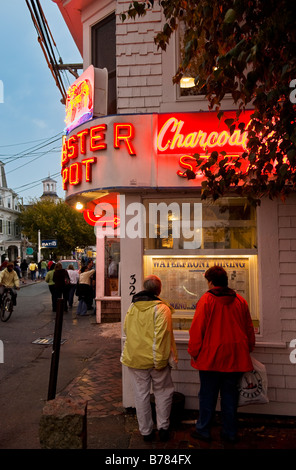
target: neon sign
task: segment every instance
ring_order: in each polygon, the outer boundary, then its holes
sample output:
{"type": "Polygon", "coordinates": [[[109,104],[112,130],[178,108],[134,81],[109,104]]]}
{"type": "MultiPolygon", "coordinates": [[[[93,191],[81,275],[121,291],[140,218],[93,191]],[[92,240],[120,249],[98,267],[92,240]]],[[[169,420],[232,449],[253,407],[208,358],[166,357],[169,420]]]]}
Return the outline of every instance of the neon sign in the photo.
{"type": "Polygon", "coordinates": [[[83,214],[85,220],[89,225],[99,227],[97,226],[106,227],[110,227],[114,229],[118,228],[120,224],[120,218],[117,216],[109,217],[104,214],[99,216],[95,215],[93,211],[89,209],[84,209],[83,214]]]}
{"type": "MultiPolygon", "coordinates": [[[[107,150],[106,134],[107,132],[107,124],[101,122],[101,124],[85,129],[77,133],[72,135],[67,139],[63,136],[61,161],[62,169],[62,177],[63,189],[66,190],[68,184],[76,186],[84,180],[86,182],[92,182],[92,168],[97,162],[97,157],[93,156],[89,157],[77,162],[71,162],[81,155],[87,155],[88,152],[103,152],[107,150]],[[85,172],[81,171],[85,165],[85,172]]],[[[135,156],[136,152],[132,143],[135,133],[133,124],[128,123],[113,123],[113,145],[114,149],[120,149],[125,146],[130,156],[135,156]]]]}
{"type": "Polygon", "coordinates": [[[90,79],[86,78],[87,79],[78,80],[73,83],[69,88],[67,92],[66,103],[66,116],[65,120],[66,126],[66,132],[67,134],[76,127],[85,122],[93,118],[93,102],[94,98],[93,93],[93,84],[90,79]]]}
{"type": "MultiPolygon", "coordinates": [[[[189,171],[194,172],[196,177],[203,178],[204,176],[203,172],[197,169],[197,162],[194,156],[188,155],[183,155],[179,160],[179,164],[183,171],[179,170],[177,171],[177,175],[183,178],[187,178],[186,170],[191,170],[189,171]]],[[[249,160],[240,159],[240,171],[247,171],[249,164],[249,160]]],[[[231,166],[235,165],[231,160],[237,159],[241,156],[238,154],[234,155],[236,154],[230,155],[228,154],[227,156],[231,161],[226,165],[231,166]]],[[[201,158],[208,159],[210,155],[200,155],[201,158]]]]}
{"type": "Polygon", "coordinates": [[[136,155],[136,153],[131,142],[131,141],[134,137],[134,129],[133,125],[129,124],[117,124],[114,129],[114,148],[118,148],[120,147],[120,143],[121,141],[125,143],[128,149],[130,155],[136,155]],[[124,132],[126,128],[127,130],[127,134],[121,134],[120,131],[123,130],[124,132]]]}
{"type": "Polygon", "coordinates": [[[107,115],[107,91],[108,73],[107,69],[100,69],[96,68],[91,65],[81,75],[69,88],[67,92],[65,110],[66,114],[65,118],[66,128],[65,130],[67,135],[75,128],[84,123],[98,116],[107,115]]]}
{"type": "MultiPolygon", "coordinates": [[[[230,133],[229,129],[225,123],[217,119],[216,113],[176,113],[175,115],[163,114],[158,116],[157,154],[171,154],[190,153],[211,152],[215,150],[233,154],[240,153],[246,150],[247,140],[247,133],[237,129],[230,133]]],[[[245,113],[244,117],[247,125],[249,123],[251,111],[245,113]]],[[[235,113],[228,111],[227,118],[235,117],[235,113]]]]}
{"type": "MultiPolygon", "coordinates": [[[[230,131],[229,127],[225,124],[224,119],[236,118],[236,112],[225,112],[223,120],[219,121],[215,112],[130,115],[125,123],[126,116],[107,116],[94,120],[82,129],[78,129],[63,139],[61,160],[63,189],[73,189],[82,184],[83,190],[89,190],[85,183],[89,184],[93,183],[96,188],[106,189],[130,186],[145,187],[167,187],[173,185],[177,187],[195,183],[188,180],[186,170],[194,172],[198,179],[203,178],[204,174],[198,170],[194,154],[198,153],[201,158],[208,159],[214,149],[221,157],[225,154],[228,158],[230,167],[236,161],[247,148],[247,132],[240,131],[241,126],[230,131]],[[131,163],[127,163],[126,155],[132,157],[131,163]]],[[[246,171],[248,167],[248,160],[240,159],[240,171],[246,171]]],[[[246,111],[243,116],[246,127],[250,121],[251,111],[246,111]]]]}
{"type": "Polygon", "coordinates": [[[87,208],[82,210],[84,218],[87,223],[92,226],[104,228],[108,227],[116,230],[120,225],[120,218],[117,214],[116,206],[118,205],[118,199],[116,195],[116,200],[108,195],[103,197],[95,199],[95,200],[88,202],[87,208]]]}

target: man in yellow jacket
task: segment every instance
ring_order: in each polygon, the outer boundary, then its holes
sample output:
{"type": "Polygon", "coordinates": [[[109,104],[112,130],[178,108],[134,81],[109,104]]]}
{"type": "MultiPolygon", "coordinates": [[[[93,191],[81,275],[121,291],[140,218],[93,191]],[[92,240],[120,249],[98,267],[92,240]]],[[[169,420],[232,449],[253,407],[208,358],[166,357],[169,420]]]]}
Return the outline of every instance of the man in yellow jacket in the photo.
{"type": "Polygon", "coordinates": [[[159,278],[151,275],[144,280],[144,290],[134,295],[132,303],[127,313],[124,324],[124,331],[126,339],[121,359],[122,363],[129,368],[132,383],[134,390],[136,410],[140,433],[147,442],[155,438],[150,400],[150,388],[152,383],[155,399],[157,423],[159,438],[164,441],[169,439],[169,419],[171,410],[174,388],[171,376],[171,363],[177,363],[177,354],[172,326],[172,308],[158,297],[161,291],[161,282],[159,278]]]}
{"type": "Polygon", "coordinates": [[[15,289],[19,290],[19,279],[16,272],[13,268],[14,268],[13,263],[9,262],[4,270],[0,272],[0,297],[1,299],[4,292],[5,287],[8,287],[12,289],[12,294],[13,304],[16,305],[16,300],[17,294],[15,290],[15,289]]]}

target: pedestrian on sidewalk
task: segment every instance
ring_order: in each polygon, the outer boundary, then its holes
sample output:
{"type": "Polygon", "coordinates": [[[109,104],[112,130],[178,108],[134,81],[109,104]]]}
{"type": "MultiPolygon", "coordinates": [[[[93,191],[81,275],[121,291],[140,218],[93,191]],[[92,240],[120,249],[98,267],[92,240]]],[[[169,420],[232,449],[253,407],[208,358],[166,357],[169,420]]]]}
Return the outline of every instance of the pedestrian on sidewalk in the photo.
{"type": "Polygon", "coordinates": [[[237,442],[237,407],[239,394],[238,389],[238,382],[243,372],[249,371],[253,369],[250,353],[253,349],[255,344],[254,330],[247,302],[244,298],[228,287],[228,277],[226,272],[222,267],[214,266],[206,271],[205,275],[209,289],[200,299],[197,304],[195,314],[190,329],[188,351],[191,357],[191,365],[199,371],[200,381],[199,404],[199,418],[196,424],[196,429],[191,433],[192,437],[207,441],[211,440],[211,425],[219,393],[221,397],[222,438],[231,442],[237,442]]]}
{"type": "Polygon", "coordinates": [[[38,269],[38,265],[33,261],[31,261],[29,265],[29,269],[31,277],[31,281],[36,281],[36,276],[38,269]]]}
{"type": "Polygon", "coordinates": [[[67,271],[70,279],[69,293],[68,298],[69,307],[72,308],[73,304],[74,294],[76,290],[78,281],[79,281],[79,274],[78,272],[74,270],[74,268],[73,264],[70,264],[68,267],[67,271]]]}
{"type": "Polygon", "coordinates": [[[170,356],[177,363],[177,354],[172,325],[172,308],[158,297],[161,291],[161,280],[156,276],[148,276],[144,282],[144,290],[134,295],[124,323],[124,329],[126,340],[121,358],[121,362],[128,368],[133,386],[136,411],[140,431],[145,441],[152,441],[155,436],[150,399],[150,391],[152,383],[155,398],[157,427],[160,439],[164,441],[169,439],[170,414],[171,410],[174,388],[171,376],[171,368],[169,364],[170,356]]]}
{"type": "Polygon", "coordinates": [[[24,258],[23,261],[22,261],[20,266],[22,278],[22,283],[26,283],[27,276],[28,272],[28,264],[26,260],[24,258]]]}
{"type": "Polygon", "coordinates": [[[46,275],[45,280],[48,284],[49,290],[51,294],[52,304],[52,311],[55,312],[56,312],[57,302],[57,294],[56,290],[55,283],[53,280],[54,271],[55,265],[55,263],[52,263],[49,270],[46,275]]]}
{"type": "Polygon", "coordinates": [[[59,262],[55,265],[53,277],[53,282],[55,283],[55,287],[57,298],[57,299],[62,298],[63,298],[64,312],[68,311],[68,305],[67,307],[69,288],[70,281],[69,276],[67,270],[63,268],[61,263],[59,262]]]}
{"type": "Polygon", "coordinates": [[[41,262],[40,266],[41,270],[41,278],[44,279],[45,279],[47,271],[47,261],[43,259],[41,262]]]}
{"type": "Polygon", "coordinates": [[[91,308],[93,302],[94,294],[92,287],[92,277],[96,271],[93,269],[91,269],[91,265],[88,266],[84,266],[81,268],[81,272],[79,276],[79,281],[77,287],[76,294],[78,297],[79,301],[77,309],[77,314],[82,316],[87,315],[87,310],[91,308]]]}
{"type": "Polygon", "coordinates": [[[15,259],[13,263],[14,267],[14,271],[17,273],[19,280],[21,277],[21,270],[18,264],[18,261],[16,260],[15,259]]]}

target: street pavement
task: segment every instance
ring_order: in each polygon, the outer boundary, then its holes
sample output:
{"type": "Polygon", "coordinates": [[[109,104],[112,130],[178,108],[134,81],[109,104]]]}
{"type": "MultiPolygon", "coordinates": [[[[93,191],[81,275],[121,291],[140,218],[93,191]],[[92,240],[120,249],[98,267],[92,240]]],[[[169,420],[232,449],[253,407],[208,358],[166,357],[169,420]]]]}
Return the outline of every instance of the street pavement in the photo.
{"type": "MultiPolygon", "coordinates": [[[[64,357],[68,342],[71,343],[71,337],[61,348],[60,357],[61,364],[58,377],[57,396],[87,402],[87,450],[102,450],[103,463],[111,463],[106,459],[113,458],[113,464],[116,457],[127,455],[162,455],[185,455],[198,460],[205,455],[209,458],[218,454],[213,451],[232,450],[259,451],[294,450],[296,446],[296,418],[292,417],[239,414],[239,442],[235,444],[224,442],[220,437],[220,417],[218,412],[213,428],[212,439],[210,443],[196,440],[190,435],[199,412],[192,410],[184,410],[181,420],[173,421],[168,442],[161,442],[156,433],[156,439],[151,442],[144,442],[139,432],[134,409],[124,409],[121,402],[122,391],[120,355],[121,347],[121,323],[110,323],[96,324],[94,316],[77,317],[75,303],[72,310],[64,314],[64,324],[76,322],[83,335],[77,343],[77,347],[83,349],[83,345],[89,342],[93,347],[88,349],[88,356],[83,356],[81,367],[75,369],[71,364],[71,355],[67,354],[67,361],[64,357]],[[74,371],[74,375],[63,378],[68,367],[74,371]]],[[[44,393],[35,413],[34,422],[30,424],[21,441],[16,438],[14,446],[13,436],[8,441],[8,448],[0,441],[0,449],[41,449],[38,440],[38,425],[46,398],[44,393]]],[[[158,462],[149,461],[150,457],[141,461],[142,467],[148,463],[153,464],[158,462]]],[[[66,335],[72,331],[75,337],[75,329],[66,328],[66,335]]],[[[18,403],[18,413],[26,414],[18,403]]],[[[183,464],[179,456],[178,461],[173,463],[183,464]]],[[[22,419],[22,426],[26,426],[26,422],[22,419]]],[[[74,354],[74,348],[69,353],[74,354]]],[[[71,347],[75,348],[75,341],[71,347]]]]}

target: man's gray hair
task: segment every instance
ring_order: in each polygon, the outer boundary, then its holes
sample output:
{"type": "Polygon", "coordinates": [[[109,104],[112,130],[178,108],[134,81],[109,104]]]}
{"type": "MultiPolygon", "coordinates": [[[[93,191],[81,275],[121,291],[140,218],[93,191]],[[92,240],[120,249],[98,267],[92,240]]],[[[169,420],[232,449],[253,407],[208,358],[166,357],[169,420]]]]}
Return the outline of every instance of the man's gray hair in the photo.
{"type": "Polygon", "coordinates": [[[161,282],[160,278],[154,275],[150,275],[146,277],[143,284],[145,290],[146,290],[155,294],[155,295],[159,295],[161,291],[161,282]]]}

